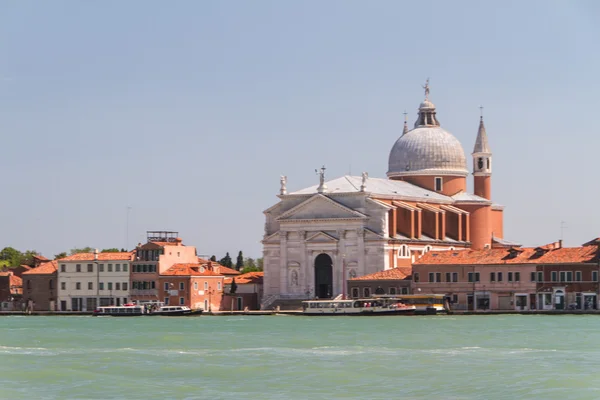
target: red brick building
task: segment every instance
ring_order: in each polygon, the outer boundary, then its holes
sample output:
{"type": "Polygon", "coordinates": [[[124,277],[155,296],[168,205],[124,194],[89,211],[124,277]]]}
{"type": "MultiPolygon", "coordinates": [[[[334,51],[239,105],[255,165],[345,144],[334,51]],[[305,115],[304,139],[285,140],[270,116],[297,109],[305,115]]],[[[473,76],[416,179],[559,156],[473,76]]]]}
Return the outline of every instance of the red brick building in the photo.
{"type": "Polygon", "coordinates": [[[226,289],[221,306],[221,311],[242,311],[246,309],[251,310],[256,310],[260,309],[260,303],[262,299],[264,272],[249,272],[238,276],[227,277],[225,280],[226,289]],[[236,288],[235,293],[231,293],[231,288],[234,281],[236,288]]]}
{"type": "Polygon", "coordinates": [[[598,284],[599,265],[598,260],[598,241],[594,240],[579,247],[566,248],[559,242],[535,248],[522,248],[518,247],[476,250],[450,251],[433,251],[426,254],[413,265],[413,292],[445,294],[455,310],[535,310],[594,309],[598,307],[598,295],[600,288],[598,284]]]}
{"type": "Polygon", "coordinates": [[[5,272],[0,272],[0,304],[2,310],[11,310],[19,307],[22,299],[22,279],[9,270],[5,272]]]}
{"type": "Polygon", "coordinates": [[[34,268],[24,272],[22,276],[23,284],[23,297],[25,301],[32,300],[34,304],[34,310],[41,311],[57,311],[57,279],[58,261],[47,261],[34,268]]]}
{"type": "Polygon", "coordinates": [[[223,295],[224,281],[225,277],[214,269],[212,263],[205,264],[195,263],[175,264],[165,271],[161,273],[158,279],[158,293],[159,301],[165,302],[165,305],[184,305],[194,309],[202,309],[206,311],[216,311],[220,309],[223,295]]]}
{"type": "Polygon", "coordinates": [[[380,295],[387,294],[391,295],[402,294],[411,294],[411,279],[412,267],[398,267],[351,279],[348,282],[348,287],[347,296],[352,298],[367,297],[374,295],[380,295]]]}

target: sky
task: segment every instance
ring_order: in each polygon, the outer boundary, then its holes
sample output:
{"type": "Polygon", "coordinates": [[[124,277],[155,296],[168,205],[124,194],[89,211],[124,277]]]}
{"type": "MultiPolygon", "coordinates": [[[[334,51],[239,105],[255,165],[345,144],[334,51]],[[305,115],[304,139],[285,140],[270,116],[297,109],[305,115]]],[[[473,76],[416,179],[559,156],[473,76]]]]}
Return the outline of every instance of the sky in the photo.
{"type": "Polygon", "coordinates": [[[144,240],[146,230],[177,230],[186,244],[197,246],[198,254],[223,256],[227,252],[260,258],[264,221],[263,211],[278,201],[279,175],[286,175],[290,192],[319,183],[314,169],[326,164],[326,180],[349,174],[384,178],[390,149],[401,133],[405,109],[412,126],[427,77],[441,125],[461,140],[469,161],[477,130],[481,105],[493,156],[493,201],[505,205],[505,238],[527,245],[543,244],[563,238],[566,246],[575,246],[600,235],[598,150],[600,143],[598,124],[600,54],[598,50],[600,3],[593,1],[316,1],[105,1],[101,2],[5,0],[0,3],[0,248],[34,249],[49,257],[75,247],[133,247],[144,240]]]}

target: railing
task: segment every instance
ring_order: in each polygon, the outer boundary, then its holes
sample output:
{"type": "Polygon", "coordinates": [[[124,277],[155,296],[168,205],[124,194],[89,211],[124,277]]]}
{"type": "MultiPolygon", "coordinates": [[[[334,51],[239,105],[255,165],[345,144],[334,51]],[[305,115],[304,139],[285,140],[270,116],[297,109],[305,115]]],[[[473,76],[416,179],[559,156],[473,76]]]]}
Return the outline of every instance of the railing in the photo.
{"type": "Polygon", "coordinates": [[[265,310],[273,304],[279,297],[278,295],[271,295],[267,297],[261,302],[260,310],[265,310]]]}

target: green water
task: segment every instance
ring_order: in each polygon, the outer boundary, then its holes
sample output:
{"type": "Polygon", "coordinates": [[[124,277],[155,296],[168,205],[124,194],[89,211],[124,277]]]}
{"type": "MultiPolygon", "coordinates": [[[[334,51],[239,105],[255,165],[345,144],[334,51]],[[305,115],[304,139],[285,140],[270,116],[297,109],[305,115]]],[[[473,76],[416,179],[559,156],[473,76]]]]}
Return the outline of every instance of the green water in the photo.
{"type": "Polygon", "coordinates": [[[240,316],[179,318],[9,317],[0,317],[0,399],[416,399],[600,399],[600,316],[502,316],[368,317],[240,316]]]}

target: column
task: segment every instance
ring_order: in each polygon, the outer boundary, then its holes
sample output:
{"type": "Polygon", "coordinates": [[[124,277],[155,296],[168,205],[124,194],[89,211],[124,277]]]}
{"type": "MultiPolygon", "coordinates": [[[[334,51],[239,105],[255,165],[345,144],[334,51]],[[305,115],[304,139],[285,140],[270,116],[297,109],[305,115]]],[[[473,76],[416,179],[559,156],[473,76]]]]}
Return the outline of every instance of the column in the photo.
{"type": "Polygon", "coordinates": [[[365,269],[366,261],[365,263],[366,257],[365,251],[364,232],[362,227],[357,229],[357,247],[358,251],[357,264],[357,276],[362,276],[366,274],[366,267],[365,269]]]}
{"type": "Polygon", "coordinates": [[[283,231],[280,234],[280,287],[279,294],[288,294],[288,288],[287,253],[287,232],[283,231]]]}

